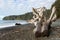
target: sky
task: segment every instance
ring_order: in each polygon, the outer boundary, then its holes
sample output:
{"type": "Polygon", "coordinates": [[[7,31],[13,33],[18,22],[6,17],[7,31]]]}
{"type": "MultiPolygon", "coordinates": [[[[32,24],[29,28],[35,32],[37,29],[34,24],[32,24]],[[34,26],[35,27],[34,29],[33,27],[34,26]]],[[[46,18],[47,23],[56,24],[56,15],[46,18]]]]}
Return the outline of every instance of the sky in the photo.
{"type": "Polygon", "coordinates": [[[27,12],[31,12],[32,11],[32,7],[36,8],[43,7],[43,6],[49,9],[51,8],[51,5],[56,1],[54,0],[0,0],[0,21],[3,17],[11,15],[19,15],[23,14],[27,12]]]}

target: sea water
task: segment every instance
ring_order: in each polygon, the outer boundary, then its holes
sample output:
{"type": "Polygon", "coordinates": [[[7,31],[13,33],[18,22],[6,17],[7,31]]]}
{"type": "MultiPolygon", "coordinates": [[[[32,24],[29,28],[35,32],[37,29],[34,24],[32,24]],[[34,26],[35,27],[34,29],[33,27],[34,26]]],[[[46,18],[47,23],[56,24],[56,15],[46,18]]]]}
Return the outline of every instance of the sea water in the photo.
{"type": "MultiPolygon", "coordinates": [[[[11,26],[15,26],[16,23],[19,23],[23,25],[23,24],[27,24],[29,23],[25,20],[0,20],[0,28],[11,27],[11,26]]],[[[55,27],[60,26],[60,19],[56,20],[56,21],[52,23],[52,26],[55,27]]]]}
{"type": "Polygon", "coordinates": [[[29,23],[25,20],[0,20],[0,28],[10,27],[11,26],[15,26],[16,23],[24,24],[28,24],[29,23]]]}

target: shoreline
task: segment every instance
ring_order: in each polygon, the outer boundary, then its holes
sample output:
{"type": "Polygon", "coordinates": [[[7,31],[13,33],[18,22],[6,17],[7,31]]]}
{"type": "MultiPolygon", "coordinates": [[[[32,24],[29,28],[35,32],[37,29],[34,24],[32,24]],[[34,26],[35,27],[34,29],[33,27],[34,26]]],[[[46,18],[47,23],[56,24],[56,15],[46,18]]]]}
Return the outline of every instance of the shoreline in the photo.
{"type": "Polygon", "coordinates": [[[51,29],[52,31],[49,37],[44,37],[36,38],[33,33],[34,25],[32,24],[26,24],[22,25],[14,26],[2,29],[0,29],[0,40],[51,40],[53,37],[53,40],[56,38],[60,38],[60,27],[52,27],[51,29]]]}
{"type": "Polygon", "coordinates": [[[21,25],[16,25],[3,28],[0,28],[0,32],[2,30],[10,30],[23,27],[32,26],[34,25],[30,24],[23,24],[21,25]]]}
{"type": "Polygon", "coordinates": [[[25,20],[0,20],[0,28],[3,28],[11,26],[15,26],[16,23],[19,23],[23,25],[23,24],[27,24],[29,23],[25,20]]]}

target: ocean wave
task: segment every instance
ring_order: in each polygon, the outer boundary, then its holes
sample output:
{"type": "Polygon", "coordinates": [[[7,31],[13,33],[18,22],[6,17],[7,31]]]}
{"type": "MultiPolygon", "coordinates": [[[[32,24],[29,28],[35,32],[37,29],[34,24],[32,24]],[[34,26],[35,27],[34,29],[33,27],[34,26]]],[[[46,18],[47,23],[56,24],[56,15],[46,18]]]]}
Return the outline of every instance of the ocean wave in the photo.
{"type": "Polygon", "coordinates": [[[28,24],[28,22],[24,20],[0,20],[0,28],[11,27],[11,26],[15,26],[16,23],[24,24],[28,24]]]}
{"type": "Polygon", "coordinates": [[[8,24],[6,25],[0,25],[0,28],[11,27],[11,26],[15,26],[15,24],[8,24]]]}

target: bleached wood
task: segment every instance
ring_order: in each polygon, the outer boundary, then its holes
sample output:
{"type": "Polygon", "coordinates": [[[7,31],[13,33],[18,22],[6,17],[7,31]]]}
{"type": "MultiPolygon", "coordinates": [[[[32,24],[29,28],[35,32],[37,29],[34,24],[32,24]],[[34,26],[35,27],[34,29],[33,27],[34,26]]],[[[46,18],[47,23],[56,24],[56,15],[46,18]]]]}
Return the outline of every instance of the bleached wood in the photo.
{"type": "MultiPolygon", "coordinates": [[[[33,15],[36,15],[34,16],[33,17],[34,22],[33,22],[36,27],[35,27],[33,31],[35,35],[36,34],[37,35],[39,32],[40,34],[45,32],[43,31],[46,31],[47,33],[44,34],[47,35],[48,31],[49,30],[48,27],[50,27],[54,19],[55,20],[56,20],[56,16],[57,17],[55,13],[56,7],[55,9],[55,5],[52,9],[51,15],[50,15],[49,19],[46,19],[46,17],[43,12],[47,13],[45,11],[47,10],[43,7],[39,9],[41,10],[37,9],[36,11],[33,7],[33,15]],[[36,32],[37,32],[38,32],[37,34],[36,32]],[[38,10],[38,11],[37,12],[37,10],[38,10]],[[38,19],[38,20],[37,21],[37,19],[38,19]]],[[[40,35],[38,35],[38,36],[39,36],[40,35]]]]}
{"type": "Polygon", "coordinates": [[[56,11],[55,5],[52,9],[52,12],[49,19],[47,20],[52,20],[53,17],[55,13],[55,9],[56,11]]]}

